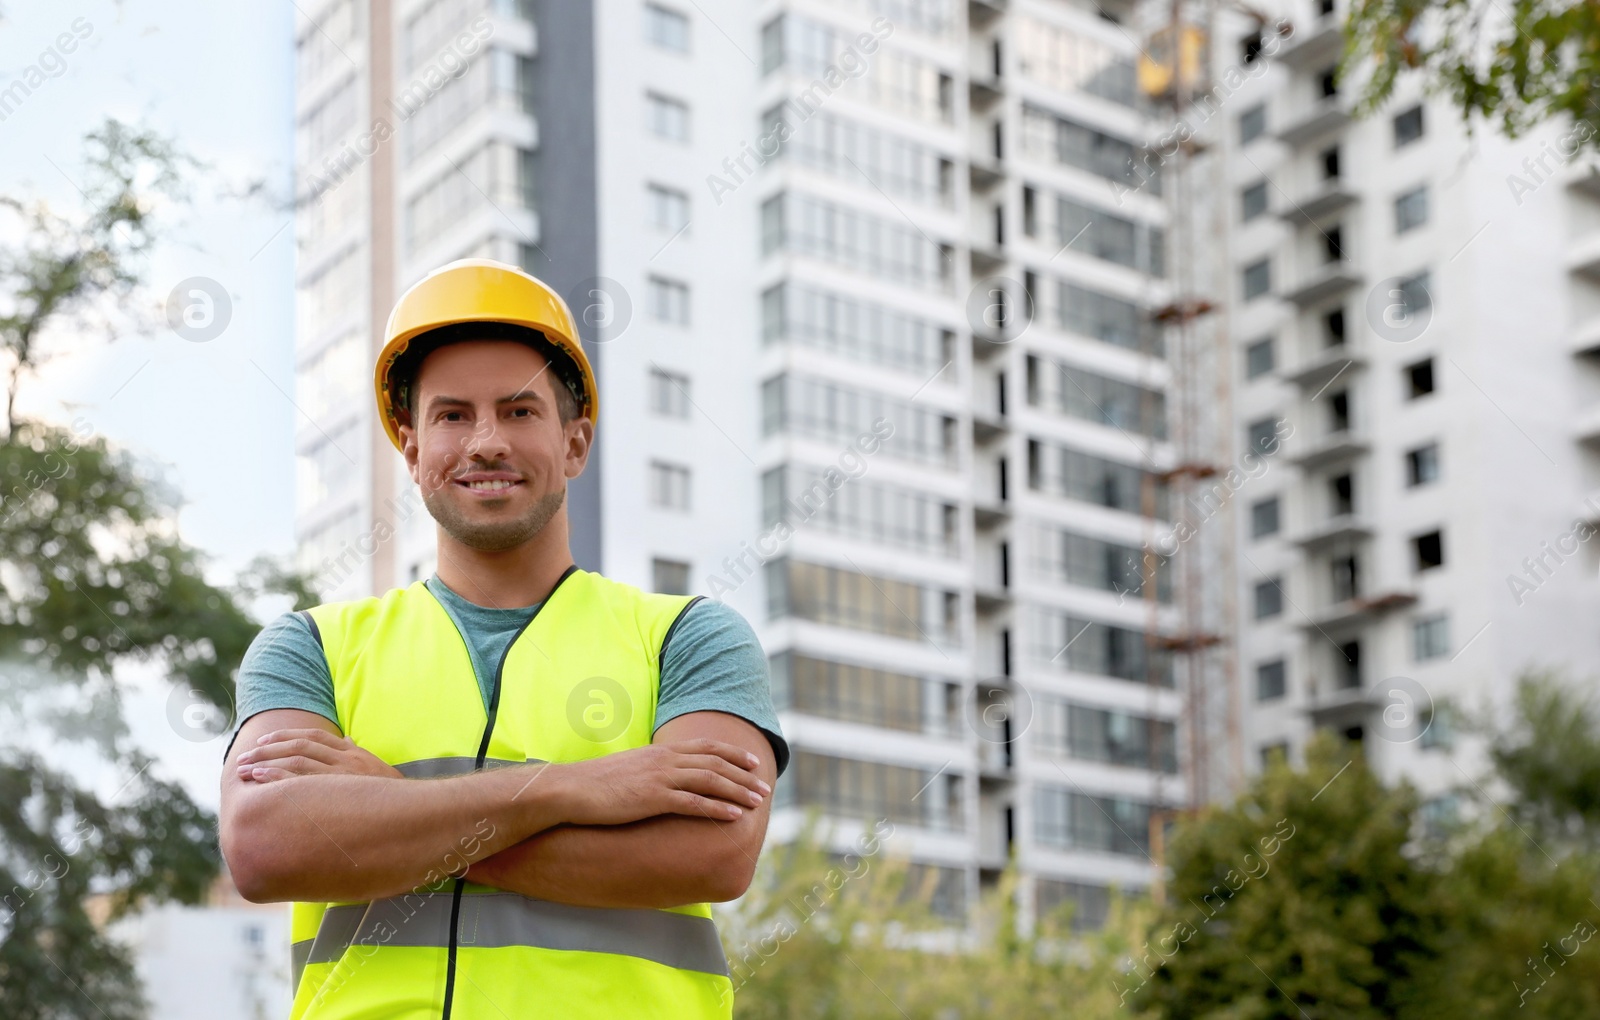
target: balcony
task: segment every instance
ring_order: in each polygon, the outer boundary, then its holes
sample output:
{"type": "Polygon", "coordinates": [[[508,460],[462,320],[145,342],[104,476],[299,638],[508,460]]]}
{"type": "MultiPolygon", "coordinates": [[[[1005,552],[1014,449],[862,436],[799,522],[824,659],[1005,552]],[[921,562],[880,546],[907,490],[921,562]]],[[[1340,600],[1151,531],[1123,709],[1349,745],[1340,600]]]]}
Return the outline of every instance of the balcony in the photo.
{"type": "Polygon", "coordinates": [[[1364,354],[1351,350],[1348,344],[1322,349],[1291,367],[1287,367],[1282,374],[1284,380],[1306,390],[1316,390],[1326,385],[1334,379],[1365,368],[1368,361],[1364,354]]]}
{"type": "Polygon", "coordinates": [[[1315,726],[1342,728],[1363,723],[1371,712],[1382,705],[1382,700],[1372,691],[1364,686],[1326,690],[1314,685],[1308,696],[1305,708],[1315,726]]]}
{"type": "Polygon", "coordinates": [[[969,164],[969,178],[972,190],[976,193],[986,192],[1000,183],[1005,179],[1004,170],[998,161],[990,159],[972,159],[969,164]]]}
{"type": "Polygon", "coordinates": [[[1600,283],[1600,232],[1592,232],[1573,242],[1569,248],[1567,261],[1569,272],[1582,276],[1594,282],[1600,283]]]}
{"type": "Polygon", "coordinates": [[[1578,324],[1569,335],[1569,350],[1577,356],[1600,355],[1600,313],[1589,317],[1578,324]]]}
{"type": "Polygon", "coordinates": [[[1004,13],[1007,8],[1006,0],[968,0],[968,19],[970,28],[980,28],[1004,13]]]}
{"type": "Polygon", "coordinates": [[[985,412],[974,412],[973,419],[973,436],[975,444],[984,445],[1007,434],[1009,426],[1006,420],[1003,416],[985,412]]]}
{"type": "Polygon", "coordinates": [[[1007,588],[993,585],[979,585],[975,591],[975,609],[980,617],[992,616],[1001,612],[1010,607],[1012,603],[1011,591],[1007,588]]]}
{"type": "Polygon", "coordinates": [[[1291,200],[1289,206],[1278,211],[1278,217],[1295,226],[1311,223],[1343,210],[1359,201],[1359,197],[1342,178],[1335,177],[1324,180],[1305,194],[1303,198],[1291,200]]]}
{"type": "Polygon", "coordinates": [[[1339,94],[1319,99],[1305,106],[1278,132],[1277,137],[1286,144],[1298,147],[1346,126],[1353,120],[1350,101],[1339,94]]]}
{"type": "Polygon", "coordinates": [[[1324,264],[1305,274],[1300,283],[1284,294],[1285,298],[1303,309],[1344,293],[1361,285],[1364,279],[1352,266],[1347,258],[1324,264]]]}
{"type": "Polygon", "coordinates": [[[1600,170],[1581,161],[1575,161],[1566,185],[1573,190],[1593,200],[1600,201],[1600,170]]]}
{"type": "Polygon", "coordinates": [[[1414,605],[1418,597],[1413,593],[1394,590],[1374,596],[1361,596],[1332,604],[1313,613],[1301,623],[1302,629],[1314,631],[1349,627],[1367,623],[1391,612],[1414,605]]]}
{"type": "Polygon", "coordinates": [[[1309,551],[1316,551],[1342,543],[1353,542],[1369,538],[1374,534],[1373,528],[1364,519],[1352,514],[1343,514],[1327,520],[1293,537],[1291,541],[1309,551]]]}
{"type": "Polygon", "coordinates": [[[1286,66],[1299,70],[1311,70],[1323,67],[1339,58],[1343,44],[1340,18],[1335,14],[1327,14],[1295,26],[1295,33],[1290,42],[1280,48],[1273,58],[1286,66]]]}
{"type": "Polygon", "coordinates": [[[1585,408],[1579,413],[1575,430],[1575,437],[1578,442],[1592,446],[1600,445],[1600,403],[1585,408]]]}
{"type": "Polygon", "coordinates": [[[1004,503],[996,502],[992,503],[974,503],[974,524],[976,529],[982,531],[998,527],[1011,519],[1011,512],[1009,506],[1004,503]]]}
{"type": "Polygon", "coordinates": [[[1289,461],[1307,471],[1312,471],[1329,464],[1363,455],[1370,450],[1370,442],[1355,433],[1347,431],[1327,433],[1308,442],[1303,447],[1298,444],[1289,447],[1289,461]]]}

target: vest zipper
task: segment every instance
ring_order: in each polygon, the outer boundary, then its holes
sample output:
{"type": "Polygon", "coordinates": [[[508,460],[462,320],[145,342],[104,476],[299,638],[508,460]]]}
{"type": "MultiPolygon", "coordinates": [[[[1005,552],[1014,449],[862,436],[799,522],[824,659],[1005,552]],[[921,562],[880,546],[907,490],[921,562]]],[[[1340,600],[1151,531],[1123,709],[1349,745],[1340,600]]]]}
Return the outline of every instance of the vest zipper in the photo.
{"type": "MultiPolygon", "coordinates": [[[[511,650],[566,579],[579,569],[574,563],[561,575],[546,598],[506,645],[498,663],[491,691],[486,723],[474,764],[474,772],[483,770],[496,722],[504,669],[511,650]]],[[[465,882],[464,877],[455,880],[450,917],[447,957],[446,985],[440,1020],[451,1020],[458,948],[459,919],[465,882]]]]}

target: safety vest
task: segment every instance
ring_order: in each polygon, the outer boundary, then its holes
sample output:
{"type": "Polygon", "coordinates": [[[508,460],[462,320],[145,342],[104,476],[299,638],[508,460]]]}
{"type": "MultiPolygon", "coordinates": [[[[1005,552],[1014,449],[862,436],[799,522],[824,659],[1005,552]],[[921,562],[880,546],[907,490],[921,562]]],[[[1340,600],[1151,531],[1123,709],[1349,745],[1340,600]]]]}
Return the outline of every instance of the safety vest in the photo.
{"type": "MultiPolygon", "coordinates": [[[[420,581],[380,597],[319,606],[308,611],[331,671],[340,726],[353,741],[413,779],[540,761],[571,762],[647,745],[652,741],[662,651],[673,628],[694,599],[652,594],[572,567],[500,659],[487,713],[467,647],[446,610],[420,581]]],[[[731,1018],[732,983],[708,903],[662,910],[585,908],[539,900],[444,876],[438,884],[400,897],[368,903],[295,903],[290,925],[296,988],[292,1019],[487,1020],[534,1015],[567,1018],[731,1018]]],[[[437,874],[461,873],[461,856],[439,862],[437,874]]],[[[461,848],[490,833],[487,820],[477,833],[461,833],[461,848]]]]}

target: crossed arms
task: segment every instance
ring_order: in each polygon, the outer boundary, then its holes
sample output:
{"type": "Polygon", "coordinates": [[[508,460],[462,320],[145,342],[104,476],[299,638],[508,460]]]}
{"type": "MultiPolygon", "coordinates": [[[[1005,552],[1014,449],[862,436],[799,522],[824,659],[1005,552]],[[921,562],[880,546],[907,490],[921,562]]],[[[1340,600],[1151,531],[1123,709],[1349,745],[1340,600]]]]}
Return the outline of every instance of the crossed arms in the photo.
{"type": "Polygon", "coordinates": [[[771,747],[758,729],[740,718],[717,712],[693,712],[663,724],[650,746],[577,763],[517,766],[440,779],[409,779],[340,735],[333,723],[313,713],[278,709],[253,716],[241,728],[222,774],[220,827],[222,849],[240,892],[251,901],[362,901],[405,894],[465,865],[468,879],[532,897],[590,907],[664,907],[737,898],[749,886],[765,834],[776,768],[771,747]]]}

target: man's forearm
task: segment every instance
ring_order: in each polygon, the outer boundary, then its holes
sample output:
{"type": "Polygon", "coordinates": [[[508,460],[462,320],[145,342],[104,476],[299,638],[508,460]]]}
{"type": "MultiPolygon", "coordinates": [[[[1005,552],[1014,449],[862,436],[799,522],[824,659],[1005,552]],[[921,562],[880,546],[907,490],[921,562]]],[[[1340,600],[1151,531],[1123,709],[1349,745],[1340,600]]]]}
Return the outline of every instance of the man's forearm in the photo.
{"type": "Polygon", "coordinates": [[[252,900],[366,900],[402,894],[445,877],[562,821],[537,777],[543,766],[524,766],[443,779],[423,780],[340,774],[301,776],[249,786],[232,825],[224,828],[223,848],[242,893],[252,900]],[[250,838],[228,838],[228,832],[253,834],[250,838]]]}
{"type": "Polygon", "coordinates": [[[473,864],[468,879],[535,898],[588,907],[661,908],[701,902],[720,902],[741,896],[754,870],[765,828],[751,832],[755,818],[729,823],[684,817],[663,816],[621,826],[557,826],[473,864]]]}

